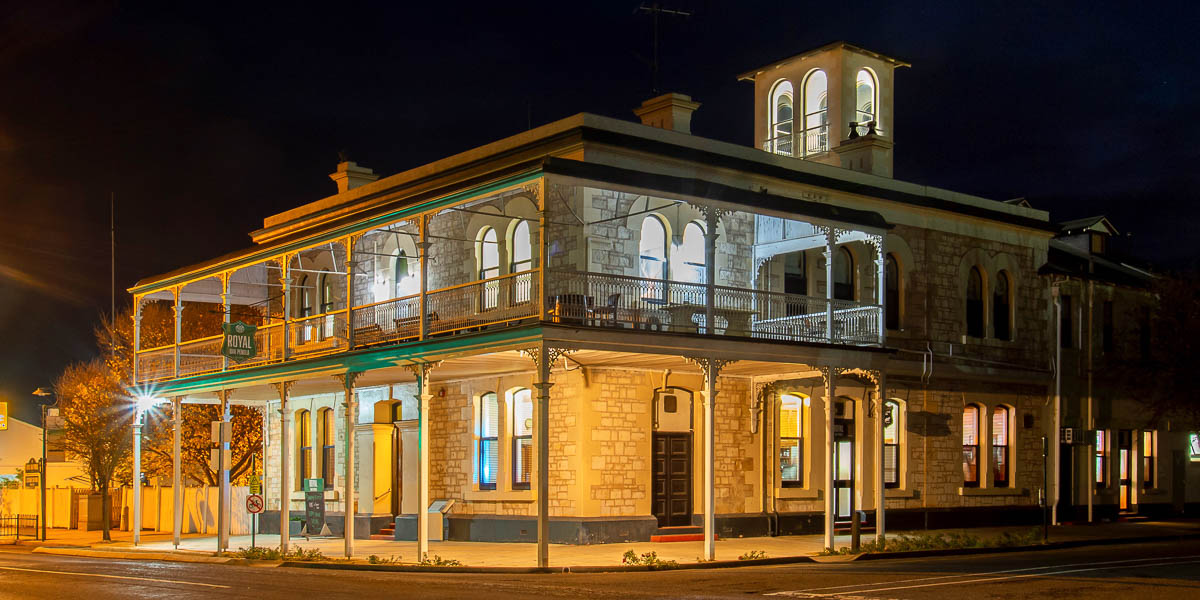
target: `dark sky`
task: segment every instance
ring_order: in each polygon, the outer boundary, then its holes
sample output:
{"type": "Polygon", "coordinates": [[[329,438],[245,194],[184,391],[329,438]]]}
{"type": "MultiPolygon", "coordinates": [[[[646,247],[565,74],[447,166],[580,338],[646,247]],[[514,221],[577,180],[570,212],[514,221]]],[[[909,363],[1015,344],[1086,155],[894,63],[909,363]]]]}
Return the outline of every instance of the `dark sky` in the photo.
{"type": "MultiPolygon", "coordinates": [[[[242,248],[263,217],[333,193],[332,172],[340,148],[384,176],[582,111],[633,120],[631,109],[650,95],[651,21],[633,14],[640,0],[595,2],[389,3],[264,7],[212,2],[98,3],[2,0],[0,4],[0,400],[8,400],[16,417],[37,420],[32,389],[49,384],[67,363],[94,354],[90,327],[109,306],[109,194],[117,197],[117,305],[129,303],[125,290],[138,279],[242,248]]],[[[748,145],[752,139],[751,85],[734,80],[740,73],[840,38],[914,64],[896,75],[895,173],[898,178],[1000,199],[1024,196],[1059,220],[1105,212],[1128,237],[1128,249],[1165,264],[1190,264],[1199,253],[1200,107],[1198,11],[1193,3],[947,3],[667,0],[665,5],[694,11],[693,18],[663,20],[663,89],[690,94],[704,104],[692,121],[695,134],[748,145]]]]}

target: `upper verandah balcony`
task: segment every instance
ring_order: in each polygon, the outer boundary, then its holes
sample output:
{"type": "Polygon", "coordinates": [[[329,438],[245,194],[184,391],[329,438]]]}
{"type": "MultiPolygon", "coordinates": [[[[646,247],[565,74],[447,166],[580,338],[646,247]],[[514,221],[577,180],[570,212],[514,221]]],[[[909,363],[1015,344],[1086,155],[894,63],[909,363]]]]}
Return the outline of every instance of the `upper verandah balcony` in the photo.
{"type": "Polygon", "coordinates": [[[255,250],[133,288],[137,319],[136,380],[143,383],[482,331],[533,322],[791,342],[882,346],[882,242],[886,223],[876,214],[734,189],[712,183],[661,176],[629,180],[630,171],[553,159],[540,169],[409,208],[404,208],[293,242],[255,250]],[[222,324],[239,321],[257,327],[255,356],[239,363],[222,357],[222,324]]]}

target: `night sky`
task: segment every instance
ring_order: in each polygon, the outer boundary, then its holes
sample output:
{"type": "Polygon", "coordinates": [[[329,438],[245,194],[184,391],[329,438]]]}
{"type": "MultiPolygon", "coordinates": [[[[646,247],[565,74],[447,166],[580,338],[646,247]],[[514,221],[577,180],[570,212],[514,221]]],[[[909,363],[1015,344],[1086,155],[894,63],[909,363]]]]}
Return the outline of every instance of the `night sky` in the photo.
{"type": "MultiPolygon", "coordinates": [[[[330,195],[338,150],[387,176],[581,111],[634,120],[631,109],[650,96],[651,19],[633,14],[639,0],[596,2],[393,3],[253,8],[240,3],[90,3],[0,0],[0,394],[16,417],[37,422],[34,388],[49,384],[68,362],[93,356],[92,325],[109,307],[109,195],[116,195],[117,307],[130,302],[125,290],[137,280],[251,245],[246,233],[261,226],[262,217],[330,195]]],[[[895,173],[897,178],[1000,199],[1023,196],[1058,220],[1107,213],[1124,235],[1127,249],[1166,266],[1190,265],[1200,255],[1196,224],[1200,211],[1200,47],[1195,4],[1026,3],[738,2],[667,0],[664,5],[694,12],[692,18],[662,18],[662,90],[685,92],[704,105],[693,117],[694,134],[746,145],[752,139],[752,85],[735,80],[737,74],[839,39],[913,63],[896,74],[895,173]]]]}

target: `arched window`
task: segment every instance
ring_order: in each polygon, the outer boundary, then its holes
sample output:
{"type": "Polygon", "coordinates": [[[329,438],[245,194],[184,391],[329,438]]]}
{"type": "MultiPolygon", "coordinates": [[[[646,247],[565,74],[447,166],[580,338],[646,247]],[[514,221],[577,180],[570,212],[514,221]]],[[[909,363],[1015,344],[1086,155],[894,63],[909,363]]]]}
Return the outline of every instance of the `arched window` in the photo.
{"type": "Polygon", "coordinates": [[[641,277],[656,280],[665,280],[667,276],[666,262],[667,254],[666,245],[667,241],[665,227],[661,219],[653,214],[644,218],[642,223],[639,247],[639,270],[641,277]]]}
{"type": "Polygon", "coordinates": [[[842,246],[835,251],[833,269],[834,283],[833,298],[843,300],[855,300],[854,271],[854,260],[852,254],[846,247],[842,246]]]}
{"type": "Polygon", "coordinates": [[[398,249],[393,256],[393,271],[392,275],[393,287],[393,298],[399,298],[411,294],[409,273],[410,274],[407,253],[402,249],[398,249]]]}
{"type": "Polygon", "coordinates": [[[896,488],[900,487],[901,452],[901,439],[900,435],[902,415],[900,404],[893,400],[889,400],[884,403],[883,454],[883,461],[884,487],[889,488],[896,488]]]}
{"type": "Polygon", "coordinates": [[[320,278],[320,300],[319,313],[323,314],[328,313],[333,311],[334,303],[333,283],[328,274],[322,274],[320,278]]]}
{"type": "Polygon", "coordinates": [[[685,227],[682,242],[676,255],[672,257],[676,262],[678,273],[673,279],[679,281],[701,284],[705,282],[705,250],[704,231],[700,224],[695,222],[690,222],[685,227]]]}
{"type": "Polygon", "coordinates": [[[983,279],[981,272],[977,267],[972,267],[968,275],[966,305],[966,323],[967,335],[971,337],[984,338],[984,302],[983,279]]]}
{"type": "Polygon", "coordinates": [[[805,155],[824,152],[829,149],[828,138],[827,87],[828,83],[826,74],[819,69],[810,73],[805,81],[804,92],[804,151],[805,155]]]}
{"type": "Polygon", "coordinates": [[[308,275],[304,275],[298,280],[296,296],[299,301],[297,309],[299,317],[307,317],[313,315],[313,309],[314,305],[313,301],[314,295],[314,291],[310,284],[308,275]]]}
{"type": "MultiPolygon", "coordinates": [[[[804,250],[784,254],[784,294],[808,295],[809,291],[807,272],[807,260],[804,250]]],[[[794,316],[806,314],[806,302],[787,302],[786,307],[786,316],[794,316]]]]}
{"type": "Polygon", "coordinates": [[[875,110],[876,102],[876,85],[874,75],[868,69],[860,69],[857,74],[856,81],[856,113],[855,122],[864,125],[872,121],[876,121],[876,114],[875,110]]]}
{"type": "Polygon", "coordinates": [[[980,411],[977,405],[967,405],[964,409],[962,421],[963,431],[963,473],[964,487],[979,487],[979,423],[980,411]]]}
{"type": "Polygon", "coordinates": [[[894,254],[887,254],[885,265],[885,321],[887,330],[900,330],[900,274],[898,262],[894,254]]]}
{"type": "MultiPolygon", "coordinates": [[[[477,243],[477,255],[479,262],[479,280],[486,280],[498,277],[500,273],[500,265],[498,239],[495,229],[486,227],[480,232],[477,243]]],[[[499,292],[499,286],[497,281],[492,281],[483,285],[480,291],[480,308],[484,310],[496,308],[498,304],[499,292]]]]}
{"type": "Polygon", "coordinates": [[[326,490],[334,487],[335,465],[335,436],[336,428],[333,409],[327,407],[318,410],[318,438],[322,449],[320,467],[318,476],[324,479],[326,490]]]}
{"type": "Polygon", "coordinates": [[[296,425],[295,437],[297,449],[296,458],[296,467],[295,486],[297,490],[301,489],[303,480],[312,476],[311,468],[312,452],[312,445],[311,416],[309,410],[301,410],[296,413],[295,427],[296,425]]]}
{"type": "Polygon", "coordinates": [[[993,409],[991,424],[991,435],[993,486],[998,488],[1009,487],[1010,480],[1009,442],[1011,417],[1009,408],[1001,406],[993,409]]]}
{"type": "MultiPolygon", "coordinates": [[[[513,229],[512,238],[510,242],[511,254],[510,273],[521,273],[532,269],[532,250],[530,228],[528,220],[521,220],[513,229]]],[[[527,302],[530,298],[532,278],[530,274],[518,276],[514,282],[514,287],[511,294],[513,303],[517,304],[527,302]]]]}
{"type": "Polygon", "coordinates": [[[803,451],[804,447],[804,423],[808,405],[808,398],[797,394],[782,394],[780,398],[779,413],[779,459],[780,479],[782,487],[803,487],[804,465],[803,451]]]}
{"type": "Polygon", "coordinates": [[[533,457],[532,446],[533,420],[533,403],[530,389],[523,388],[513,393],[511,398],[512,456],[513,465],[512,482],[512,490],[530,490],[533,457]]]}
{"type": "Polygon", "coordinates": [[[487,392],[481,396],[479,405],[478,424],[479,437],[478,460],[478,471],[479,489],[484,490],[495,490],[496,486],[498,467],[499,409],[497,395],[493,392],[487,392]]]}
{"type": "Polygon", "coordinates": [[[777,82],[772,91],[769,110],[770,121],[769,139],[766,150],[779,154],[793,156],[792,138],[793,128],[793,91],[791,83],[785,79],[777,82]]]}
{"type": "Polygon", "coordinates": [[[1010,280],[1007,271],[998,271],[995,288],[993,295],[993,325],[995,338],[1006,341],[1011,339],[1011,303],[1010,280]]]}

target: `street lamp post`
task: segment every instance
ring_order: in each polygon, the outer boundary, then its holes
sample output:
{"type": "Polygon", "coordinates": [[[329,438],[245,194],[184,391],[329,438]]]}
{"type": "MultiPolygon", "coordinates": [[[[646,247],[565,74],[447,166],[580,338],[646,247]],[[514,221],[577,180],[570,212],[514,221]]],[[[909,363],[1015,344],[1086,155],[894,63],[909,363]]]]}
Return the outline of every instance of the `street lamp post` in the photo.
{"type": "Polygon", "coordinates": [[[133,426],[133,513],[131,527],[133,534],[133,543],[135,547],[140,541],[142,504],[143,505],[141,478],[141,452],[142,428],[146,412],[158,404],[159,399],[151,396],[138,395],[135,399],[135,412],[133,426]]]}
{"type": "MultiPolygon", "coordinates": [[[[46,484],[47,470],[47,409],[50,407],[44,403],[41,405],[42,413],[42,452],[41,471],[39,475],[40,493],[40,517],[41,541],[47,541],[47,489],[46,484]]],[[[53,395],[53,392],[39,386],[32,394],[41,397],[48,397],[53,395]]]]}

